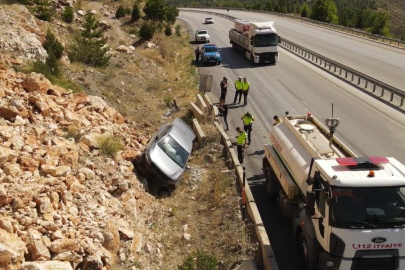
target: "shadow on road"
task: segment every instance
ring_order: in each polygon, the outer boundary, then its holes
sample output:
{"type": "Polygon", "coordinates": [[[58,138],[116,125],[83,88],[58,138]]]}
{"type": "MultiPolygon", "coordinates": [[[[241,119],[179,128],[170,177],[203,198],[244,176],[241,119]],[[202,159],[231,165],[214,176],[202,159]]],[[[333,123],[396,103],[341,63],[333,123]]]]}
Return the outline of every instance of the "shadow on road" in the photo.
{"type": "Polygon", "coordinates": [[[256,150],[256,151],[250,154],[249,155],[249,156],[258,155],[259,155],[259,156],[264,154],[264,150],[256,150]]]}
{"type": "MultiPolygon", "coordinates": [[[[280,270],[304,270],[302,264],[296,244],[296,242],[293,236],[291,220],[283,218],[283,217],[276,203],[271,203],[268,199],[266,192],[265,183],[249,183],[250,187],[255,199],[258,208],[261,214],[261,217],[270,241],[273,248],[279,269],[280,270]]],[[[251,177],[247,180],[258,180],[251,177]]],[[[252,176],[256,178],[258,176],[252,176]]]]}
{"type": "Polygon", "coordinates": [[[255,64],[251,63],[248,59],[246,59],[244,55],[232,49],[232,47],[223,47],[218,49],[222,50],[221,51],[221,55],[223,60],[224,65],[223,66],[224,68],[235,69],[248,69],[253,68],[266,67],[270,66],[271,67],[276,65],[264,64],[255,64]]]}

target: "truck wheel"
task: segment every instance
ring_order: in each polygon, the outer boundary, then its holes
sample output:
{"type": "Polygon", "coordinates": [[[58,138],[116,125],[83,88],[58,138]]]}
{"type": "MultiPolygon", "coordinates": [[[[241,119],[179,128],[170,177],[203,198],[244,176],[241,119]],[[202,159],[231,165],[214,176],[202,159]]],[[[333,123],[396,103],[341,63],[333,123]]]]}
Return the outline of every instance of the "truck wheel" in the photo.
{"type": "Polygon", "coordinates": [[[315,270],[315,261],[314,263],[315,254],[314,250],[308,245],[308,242],[304,233],[305,232],[301,232],[300,237],[299,235],[298,247],[300,251],[303,262],[304,269],[307,270],[315,270]]]}
{"type": "Polygon", "coordinates": [[[275,202],[278,196],[279,190],[278,186],[275,181],[277,181],[276,177],[273,170],[270,168],[269,167],[266,171],[265,175],[266,179],[266,187],[268,196],[271,202],[272,201],[275,202]]]}

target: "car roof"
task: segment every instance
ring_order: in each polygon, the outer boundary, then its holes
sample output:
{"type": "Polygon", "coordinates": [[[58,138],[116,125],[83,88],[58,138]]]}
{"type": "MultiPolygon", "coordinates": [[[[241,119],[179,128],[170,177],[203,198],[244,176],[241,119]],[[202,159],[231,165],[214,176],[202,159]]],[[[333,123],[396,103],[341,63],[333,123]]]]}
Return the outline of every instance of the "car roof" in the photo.
{"type": "Polygon", "coordinates": [[[205,29],[198,29],[195,31],[208,31],[205,29]]]}

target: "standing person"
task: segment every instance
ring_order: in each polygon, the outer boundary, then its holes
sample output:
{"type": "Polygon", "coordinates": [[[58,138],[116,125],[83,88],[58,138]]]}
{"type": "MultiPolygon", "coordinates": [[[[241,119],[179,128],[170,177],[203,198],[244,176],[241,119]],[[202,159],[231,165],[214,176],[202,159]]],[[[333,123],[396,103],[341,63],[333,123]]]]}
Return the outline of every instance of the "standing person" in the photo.
{"type": "Polygon", "coordinates": [[[246,80],[246,77],[244,77],[242,83],[242,91],[244,98],[244,106],[248,105],[247,104],[247,100],[248,92],[250,87],[250,83],[246,80]]]}
{"type": "Polygon", "coordinates": [[[246,145],[246,140],[247,136],[246,132],[239,127],[237,127],[236,131],[239,133],[237,137],[236,136],[237,142],[237,147],[238,159],[241,164],[243,163],[244,153],[244,149],[246,145]]]}
{"type": "Polygon", "coordinates": [[[236,104],[236,101],[239,95],[239,103],[237,104],[240,104],[242,95],[242,89],[243,87],[242,82],[242,78],[240,75],[237,81],[236,79],[234,86],[235,84],[235,91],[236,89],[235,96],[233,104],[236,104]]]}
{"type": "Polygon", "coordinates": [[[221,92],[220,99],[220,100],[224,100],[224,104],[225,103],[225,99],[227,94],[227,88],[229,85],[227,81],[227,78],[225,77],[223,77],[223,79],[220,83],[221,92]]]}
{"type": "Polygon", "coordinates": [[[273,118],[274,121],[273,126],[275,126],[281,123],[282,121],[276,114],[273,118]]]}
{"type": "Polygon", "coordinates": [[[243,121],[244,127],[245,132],[247,132],[248,138],[248,145],[250,145],[251,141],[252,124],[254,120],[254,118],[252,114],[248,112],[242,116],[241,120],[243,121]]]}
{"type": "Polygon", "coordinates": [[[198,63],[200,58],[201,52],[201,51],[199,47],[197,47],[196,51],[195,49],[196,63],[198,63]]]}
{"type": "Polygon", "coordinates": [[[225,125],[226,123],[226,127],[225,131],[228,131],[229,130],[228,125],[227,119],[228,109],[227,105],[226,105],[224,100],[222,98],[220,101],[219,108],[218,108],[223,118],[225,125]]]}

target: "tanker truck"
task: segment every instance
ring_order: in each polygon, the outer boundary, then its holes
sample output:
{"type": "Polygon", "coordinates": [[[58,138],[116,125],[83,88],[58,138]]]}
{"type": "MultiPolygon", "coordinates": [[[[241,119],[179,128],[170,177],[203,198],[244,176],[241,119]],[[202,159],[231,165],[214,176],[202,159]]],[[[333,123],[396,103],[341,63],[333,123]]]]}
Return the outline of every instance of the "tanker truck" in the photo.
{"type": "Polygon", "coordinates": [[[245,55],[245,57],[254,63],[263,63],[276,64],[279,58],[278,51],[279,37],[272,21],[266,22],[254,22],[236,19],[235,22],[235,28],[230,30],[229,34],[230,42],[234,50],[238,51],[245,55]]]}
{"type": "Polygon", "coordinates": [[[285,116],[270,132],[270,144],[264,146],[263,171],[266,178],[266,187],[269,198],[277,204],[284,217],[292,219],[293,232],[303,259],[305,270],[319,269],[324,270],[383,270],[405,269],[405,166],[394,158],[377,156],[359,157],[337,138],[333,135],[340,120],[336,118],[325,119],[326,127],[309,113],[308,115],[285,116]]]}

